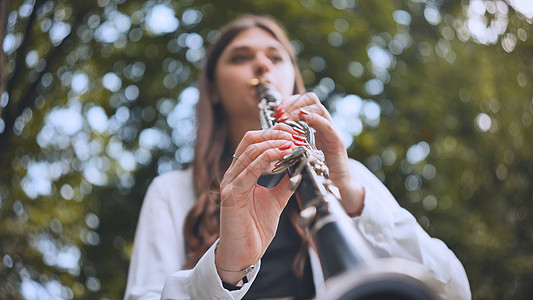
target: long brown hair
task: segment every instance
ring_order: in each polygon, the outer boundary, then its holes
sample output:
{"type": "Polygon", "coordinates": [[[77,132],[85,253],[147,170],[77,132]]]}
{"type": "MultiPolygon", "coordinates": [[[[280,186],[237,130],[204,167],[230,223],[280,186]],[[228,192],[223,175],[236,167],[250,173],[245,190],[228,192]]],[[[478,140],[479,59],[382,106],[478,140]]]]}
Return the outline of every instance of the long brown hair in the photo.
{"type": "MultiPolygon", "coordinates": [[[[220,101],[212,101],[217,98],[215,86],[215,74],[217,62],[223,51],[239,33],[251,28],[259,28],[265,30],[284,46],[290,57],[295,70],[295,77],[294,94],[299,94],[305,92],[303,81],[296,62],[296,58],[284,29],[273,18],[266,16],[246,15],[228,24],[221,29],[219,37],[208,49],[205,66],[199,77],[199,100],[197,106],[197,136],[193,166],[194,186],[197,196],[197,201],[188,213],[185,221],[184,232],[187,248],[187,260],[184,268],[193,268],[200,258],[215,241],[219,236],[219,225],[220,183],[223,174],[231,162],[233,150],[230,143],[228,129],[227,114],[220,101]]],[[[306,249],[302,249],[296,259],[299,265],[303,265],[301,258],[306,249]]],[[[307,242],[302,231],[300,231],[305,243],[307,242]]],[[[295,205],[291,204],[291,210],[295,210],[295,205]]]]}

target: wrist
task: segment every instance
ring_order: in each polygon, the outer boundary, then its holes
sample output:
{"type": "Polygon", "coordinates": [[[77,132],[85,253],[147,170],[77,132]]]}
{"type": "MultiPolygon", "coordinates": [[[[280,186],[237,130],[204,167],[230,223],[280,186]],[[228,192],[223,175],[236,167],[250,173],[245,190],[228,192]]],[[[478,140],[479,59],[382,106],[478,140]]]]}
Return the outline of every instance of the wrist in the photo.
{"type": "Polygon", "coordinates": [[[365,190],[363,186],[355,182],[351,181],[346,181],[338,185],[340,195],[342,200],[341,204],[346,212],[350,217],[354,217],[359,216],[362,212],[364,206],[365,194],[365,190]]]}
{"type": "Polygon", "coordinates": [[[246,276],[246,275],[254,270],[256,264],[246,264],[242,262],[246,259],[241,258],[241,259],[234,262],[236,256],[233,252],[233,254],[229,256],[225,256],[223,251],[220,251],[218,244],[215,250],[215,266],[217,273],[224,284],[225,283],[234,286],[240,286],[238,285],[246,276]]]}

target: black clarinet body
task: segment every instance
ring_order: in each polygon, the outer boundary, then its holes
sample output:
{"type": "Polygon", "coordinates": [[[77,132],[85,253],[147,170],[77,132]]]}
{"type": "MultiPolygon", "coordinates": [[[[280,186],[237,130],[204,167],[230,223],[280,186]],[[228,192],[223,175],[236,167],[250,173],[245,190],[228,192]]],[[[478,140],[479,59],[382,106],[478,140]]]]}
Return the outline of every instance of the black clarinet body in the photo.
{"type": "MultiPolygon", "coordinates": [[[[378,299],[420,300],[437,299],[436,294],[438,289],[436,280],[432,279],[431,273],[422,265],[400,259],[388,258],[377,258],[355,227],[353,221],[344,211],[340,203],[341,199],[338,190],[329,178],[329,172],[322,152],[316,148],[314,141],[314,129],[310,128],[305,122],[284,120],[283,122],[305,133],[310,147],[299,146],[277,163],[273,172],[288,171],[290,176],[290,188],[294,190],[300,209],[300,226],[309,230],[312,243],[317,251],[326,285],[326,294],[324,299],[332,300],[336,299],[349,300],[378,299]]],[[[249,83],[256,87],[259,102],[260,116],[263,129],[267,129],[278,123],[275,117],[275,107],[281,103],[281,96],[271,83],[263,79],[254,79],[249,83]]]]}
{"type": "Polygon", "coordinates": [[[317,187],[317,182],[313,177],[316,175],[309,164],[301,171],[302,179],[296,191],[296,197],[300,206],[307,210],[307,214],[305,220],[308,224],[302,224],[311,230],[311,234],[320,259],[320,261],[328,262],[322,265],[323,275],[326,280],[334,276],[348,271],[364,263],[364,259],[356,252],[351,244],[346,231],[342,229],[334,213],[330,209],[330,205],[327,204],[322,197],[324,196],[317,187]]]}

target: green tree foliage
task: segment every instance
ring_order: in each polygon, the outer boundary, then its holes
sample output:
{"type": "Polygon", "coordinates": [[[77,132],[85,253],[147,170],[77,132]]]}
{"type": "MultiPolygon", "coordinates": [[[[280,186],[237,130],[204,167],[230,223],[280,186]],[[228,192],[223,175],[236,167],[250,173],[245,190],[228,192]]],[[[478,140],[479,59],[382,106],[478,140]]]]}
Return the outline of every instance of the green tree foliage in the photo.
{"type": "Polygon", "coordinates": [[[0,94],[0,299],[118,299],[123,293],[136,221],[145,190],[153,177],[169,170],[187,167],[191,163],[195,121],[196,79],[208,44],[222,24],[243,13],[267,13],[276,17],[288,28],[307,87],[318,94],[331,111],[352,156],[366,164],[431,234],[444,240],[463,262],[470,280],[474,298],[521,299],[533,297],[533,242],[532,203],[533,147],[531,130],[533,119],[533,78],[532,12],[508,2],[492,0],[451,1],[427,0],[364,1],[350,0],[249,1],[161,0],[141,1],[109,0],[87,1],[47,0],[3,0],[0,9],[0,35],[3,39],[0,94]]]}

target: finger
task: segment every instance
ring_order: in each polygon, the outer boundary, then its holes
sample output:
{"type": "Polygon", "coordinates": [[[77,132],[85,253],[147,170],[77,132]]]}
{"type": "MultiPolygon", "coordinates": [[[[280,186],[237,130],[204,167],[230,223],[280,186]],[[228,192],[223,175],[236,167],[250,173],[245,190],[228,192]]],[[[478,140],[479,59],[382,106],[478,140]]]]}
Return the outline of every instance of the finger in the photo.
{"type": "Polygon", "coordinates": [[[247,166],[263,152],[267,149],[276,147],[283,151],[287,150],[291,150],[301,143],[299,135],[292,127],[286,124],[280,123],[268,130],[252,131],[247,132],[239,144],[234,154],[234,158],[228,170],[225,175],[222,183],[233,180],[247,166]],[[287,144],[287,140],[295,144],[287,144]],[[271,140],[276,138],[279,140],[271,140]]]}
{"type": "Polygon", "coordinates": [[[318,97],[315,93],[307,92],[309,93],[305,93],[288,97],[286,101],[283,103],[286,110],[294,110],[300,107],[301,107],[318,103],[320,103],[320,101],[318,97]]]}
{"type": "Polygon", "coordinates": [[[297,110],[300,108],[311,105],[317,104],[321,104],[321,103],[317,95],[314,93],[308,92],[310,93],[307,93],[296,95],[291,96],[286,99],[283,104],[283,107],[286,112],[289,112],[297,110]]]}
{"type": "Polygon", "coordinates": [[[317,126],[329,124],[332,125],[331,127],[333,128],[333,121],[329,113],[325,108],[314,105],[308,106],[301,108],[296,112],[297,118],[299,120],[305,121],[309,125],[315,129],[319,130],[319,128],[315,128],[315,124],[317,126]]]}
{"type": "Polygon", "coordinates": [[[316,130],[316,139],[317,147],[324,151],[329,152],[336,152],[343,153],[346,151],[344,143],[341,138],[332,120],[317,113],[312,112],[305,109],[301,109],[299,113],[299,119],[306,122],[308,125],[316,130]]]}
{"type": "Polygon", "coordinates": [[[278,185],[270,190],[273,196],[278,202],[281,208],[285,207],[290,197],[294,192],[295,191],[290,190],[289,187],[290,179],[287,173],[283,178],[278,184],[278,185]]]}
{"type": "Polygon", "coordinates": [[[265,172],[272,162],[279,160],[286,154],[290,153],[290,150],[268,149],[260,155],[232,180],[228,180],[221,189],[222,196],[224,203],[221,205],[230,206],[237,204],[245,206],[247,197],[244,196],[251,191],[257,184],[258,178],[265,172]],[[228,200],[233,199],[233,202],[228,200]]]}
{"type": "Polygon", "coordinates": [[[316,105],[312,105],[299,108],[298,110],[293,112],[294,115],[297,115],[296,119],[298,119],[303,120],[303,116],[309,115],[310,113],[314,114],[311,116],[320,116],[324,118],[329,122],[333,122],[333,120],[331,116],[324,106],[320,104],[316,105]]]}
{"type": "Polygon", "coordinates": [[[234,161],[224,176],[223,183],[234,180],[241,173],[247,168],[264,153],[269,150],[275,150],[279,151],[283,153],[281,157],[287,154],[297,146],[292,142],[292,135],[288,134],[291,138],[291,141],[283,140],[269,140],[249,145],[246,148],[239,156],[238,154],[238,159],[234,161]]]}
{"type": "Polygon", "coordinates": [[[299,119],[298,115],[299,115],[301,109],[307,110],[313,112],[322,116],[329,120],[332,120],[331,116],[327,110],[322,104],[318,98],[315,93],[305,93],[307,94],[300,95],[292,101],[290,107],[286,110],[286,114],[290,119],[295,120],[299,119]]]}
{"type": "MultiPolygon", "coordinates": [[[[240,159],[240,165],[247,165],[250,161],[254,159],[262,152],[267,149],[264,147],[268,145],[265,142],[276,140],[296,142],[297,144],[302,141],[300,136],[302,133],[297,131],[292,127],[283,123],[278,123],[268,130],[258,131],[251,131],[247,133],[237,148],[237,149],[233,155],[232,166],[236,163],[239,157],[246,157],[250,159],[240,159]],[[262,143],[262,147],[258,148],[254,145],[262,143]],[[255,143],[257,144],[250,145],[250,143],[255,143]],[[247,153],[246,149],[251,151],[247,153]]],[[[288,147],[293,145],[284,143],[282,144],[273,144],[272,147],[288,147]]]]}
{"type": "Polygon", "coordinates": [[[297,134],[301,134],[301,132],[295,131],[293,127],[285,123],[277,123],[271,128],[274,129],[284,131],[292,135],[297,134]]]}
{"type": "Polygon", "coordinates": [[[270,149],[265,151],[260,155],[253,161],[239,174],[238,179],[247,186],[256,185],[258,177],[265,173],[272,162],[278,161],[282,159],[287,154],[291,153],[291,150],[282,150],[278,149],[270,149]]]}
{"type": "Polygon", "coordinates": [[[245,150],[249,145],[269,140],[286,140],[290,141],[292,137],[291,136],[290,132],[288,132],[286,127],[277,125],[268,130],[248,131],[244,136],[234,152],[236,156],[240,157],[245,150]]]}

